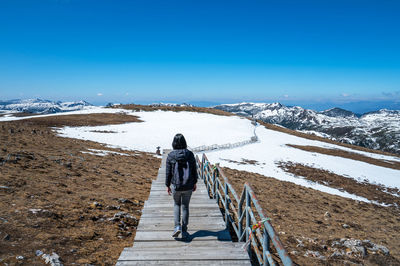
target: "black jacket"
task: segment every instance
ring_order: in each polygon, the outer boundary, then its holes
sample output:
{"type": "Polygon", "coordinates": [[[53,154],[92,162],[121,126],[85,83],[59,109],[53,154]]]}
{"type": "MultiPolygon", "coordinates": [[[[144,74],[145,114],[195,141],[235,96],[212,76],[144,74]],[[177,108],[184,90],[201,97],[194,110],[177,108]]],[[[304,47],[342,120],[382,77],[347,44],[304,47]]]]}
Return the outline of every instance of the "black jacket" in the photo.
{"type": "MultiPolygon", "coordinates": [[[[193,181],[193,185],[197,183],[198,176],[197,171],[196,161],[193,153],[190,151],[186,149],[176,149],[178,150],[174,150],[169,153],[166,162],[166,179],[165,184],[168,188],[171,184],[174,184],[174,180],[172,180],[173,176],[173,172],[175,168],[175,164],[177,161],[184,162],[189,162],[190,175],[189,178],[194,180],[193,181]]],[[[194,188],[189,188],[192,189],[194,188]]]]}

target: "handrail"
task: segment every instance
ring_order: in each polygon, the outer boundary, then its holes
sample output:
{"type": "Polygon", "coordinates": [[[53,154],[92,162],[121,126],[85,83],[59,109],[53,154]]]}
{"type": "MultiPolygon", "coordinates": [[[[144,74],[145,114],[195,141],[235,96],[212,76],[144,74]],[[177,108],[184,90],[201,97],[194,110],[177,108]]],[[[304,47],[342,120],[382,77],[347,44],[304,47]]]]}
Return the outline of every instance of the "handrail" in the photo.
{"type": "Polygon", "coordinates": [[[253,135],[253,136],[249,137],[251,138],[246,140],[233,143],[218,144],[208,145],[209,146],[204,145],[196,147],[191,148],[187,148],[190,150],[197,153],[202,152],[214,150],[230,149],[239,147],[250,144],[255,143],[259,141],[258,137],[256,133],[256,129],[259,124],[254,120],[252,122],[253,126],[254,124],[253,135]]]}
{"type": "Polygon", "coordinates": [[[204,153],[201,160],[196,154],[196,158],[198,174],[203,180],[211,198],[214,198],[224,211],[224,219],[227,227],[231,227],[235,233],[239,241],[250,241],[249,247],[255,254],[260,265],[275,265],[276,261],[272,257],[270,246],[271,241],[283,265],[293,265],[292,261],[266,215],[264,213],[254,192],[249,183],[245,182],[240,198],[218,164],[212,166],[204,153]],[[255,230],[252,229],[252,225],[256,224],[257,220],[262,221],[264,226],[255,230]]]}

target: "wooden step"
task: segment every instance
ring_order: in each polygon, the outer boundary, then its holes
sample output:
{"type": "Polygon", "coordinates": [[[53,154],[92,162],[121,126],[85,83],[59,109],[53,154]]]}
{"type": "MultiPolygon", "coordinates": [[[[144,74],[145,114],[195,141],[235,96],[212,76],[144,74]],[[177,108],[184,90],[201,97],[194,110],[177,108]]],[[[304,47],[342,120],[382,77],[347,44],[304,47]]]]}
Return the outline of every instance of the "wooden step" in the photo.
{"type": "Polygon", "coordinates": [[[210,199],[208,192],[202,180],[198,180],[197,189],[192,195],[189,206],[189,214],[188,237],[182,240],[182,235],[176,238],[172,237],[174,226],[173,197],[166,193],[165,178],[165,164],[167,153],[164,153],[161,166],[156,180],[153,181],[148,199],[143,206],[142,213],[132,247],[125,248],[121,254],[116,265],[124,266],[129,265],[203,265],[211,266],[216,265],[251,265],[247,252],[242,249],[243,243],[233,243],[229,232],[226,228],[221,212],[217,204],[215,199],[210,199]]]}

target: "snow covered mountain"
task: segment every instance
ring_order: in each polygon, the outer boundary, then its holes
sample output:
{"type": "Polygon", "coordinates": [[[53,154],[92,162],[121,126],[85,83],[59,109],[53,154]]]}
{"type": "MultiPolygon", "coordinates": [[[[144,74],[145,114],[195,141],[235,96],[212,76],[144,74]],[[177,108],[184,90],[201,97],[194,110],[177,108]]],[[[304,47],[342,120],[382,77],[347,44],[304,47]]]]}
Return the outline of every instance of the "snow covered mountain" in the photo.
{"type": "Polygon", "coordinates": [[[16,99],[18,100],[0,101],[0,111],[26,112],[27,113],[39,113],[43,114],[63,112],[81,110],[88,106],[93,106],[85,101],[71,102],[64,102],[56,101],[58,102],[53,101],[38,99],[30,99],[24,100],[16,99]]]}
{"type": "Polygon", "coordinates": [[[237,104],[226,104],[215,106],[214,108],[257,119],[270,123],[280,125],[295,130],[299,130],[307,133],[311,133],[336,140],[342,142],[395,153],[400,153],[400,110],[388,110],[384,109],[374,112],[367,113],[360,116],[349,111],[338,108],[334,108],[320,112],[306,109],[297,106],[293,107],[285,106],[279,103],[274,103],[270,104],[264,103],[241,103],[237,104]]]}

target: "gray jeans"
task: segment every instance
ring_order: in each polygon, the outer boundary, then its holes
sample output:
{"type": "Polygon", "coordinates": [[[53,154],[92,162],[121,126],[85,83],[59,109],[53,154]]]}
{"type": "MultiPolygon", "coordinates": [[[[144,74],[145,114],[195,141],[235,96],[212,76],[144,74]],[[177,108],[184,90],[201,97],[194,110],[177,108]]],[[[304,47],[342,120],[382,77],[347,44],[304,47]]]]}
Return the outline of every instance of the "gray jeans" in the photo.
{"type": "Polygon", "coordinates": [[[175,227],[180,226],[182,226],[182,231],[187,231],[187,229],[189,218],[189,204],[192,193],[192,190],[180,191],[176,191],[173,185],[172,186],[172,193],[174,201],[174,221],[175,227]],[[182,225],[181,222],[181,207],[182,209],[182,225]]]}

